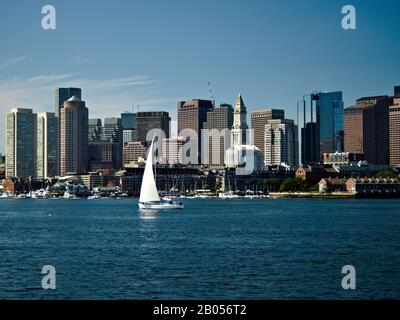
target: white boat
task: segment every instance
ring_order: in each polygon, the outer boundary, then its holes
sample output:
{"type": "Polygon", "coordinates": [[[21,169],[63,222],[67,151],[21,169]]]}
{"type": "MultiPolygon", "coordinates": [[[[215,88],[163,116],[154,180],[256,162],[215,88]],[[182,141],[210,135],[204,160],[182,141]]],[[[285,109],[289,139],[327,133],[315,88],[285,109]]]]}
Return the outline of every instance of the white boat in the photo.
{"type": "Polygon", "coordinates": [[[9,199],[13,198],[12,195],[8,194],[10,193],[5,192],[0,195],[0,199],[9,199]]]}
{"type": "Polygon", "coordinates": [[[183,203],[171,199],[167,200],[161,200],[157,189],[156,184],[155,177],[153,171],[153,147],[154,137],[150,146],[141,185],[140,197],[138,205],[140,209],[151,210],[164,210],[179,209],[183,209],[184,207],[183,203]]]}
{"type": "Polygon", "coordinates": [[[87,199],[89,200],[93,200],[100,199],[102,198],[100,194],[96,193],[93,195],[88,197],[87,199]]]}

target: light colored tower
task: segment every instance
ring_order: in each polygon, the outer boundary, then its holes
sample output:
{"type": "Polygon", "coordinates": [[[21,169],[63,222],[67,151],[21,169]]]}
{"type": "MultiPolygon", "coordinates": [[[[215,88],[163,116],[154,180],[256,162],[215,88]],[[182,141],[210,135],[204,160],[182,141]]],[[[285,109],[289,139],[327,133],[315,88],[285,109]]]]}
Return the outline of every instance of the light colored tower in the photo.
{"type": "Polygon", "coordinates": [[[239,94],[234,107],[234,117],[233,124],[231,132],[232,136],[232,145],[243,145],[250,144],[246,139],[247,135],[246,132],[248,128],[247,121],[246,116],[247,118],[247,111],[241,95],[239,94]]]}
{"type": "Polygon", "coordinates": [[[47,112],[37,113],[37,177],[42,178],[53,177],[57,175],[57,157],[58,135],[58,119],[54,113],[47,112]]]}
{"type": "Polygon", "coordinates": [[[36,114],[32,113],[32,109],[14,108],[7,114],[6,123],[6,170],[5,174],[7,178],[15,177],[19,178],[36,177],[36,114]]]}

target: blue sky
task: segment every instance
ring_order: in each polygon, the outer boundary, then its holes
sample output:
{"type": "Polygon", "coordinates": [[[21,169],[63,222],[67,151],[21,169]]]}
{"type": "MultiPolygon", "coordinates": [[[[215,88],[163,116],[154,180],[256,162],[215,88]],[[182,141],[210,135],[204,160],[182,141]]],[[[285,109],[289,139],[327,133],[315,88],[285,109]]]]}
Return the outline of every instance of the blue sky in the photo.
{"type": "Polygon", "coordinates": [[[53,111],[53,89],[58,86],[81,86],[91,117],[112,116],[130,108],[132,104],[141,104],[140,110],[167,110],[176,118],[176,102],[181,99],[209,98],[207,82],[211,81],[217,103],[234,103],[236,96],[240,92],[249,111],[267,107],[284,108],[288,118],[296,119],[296,101],[304,94],[316,90],[342,90],[346,106],[353,104],[355,99],[365,95],[392,94],[393,86],[400,83],[400,30],[398,22],[400,1],[268,0],[164,0],[64,1],[1,0],[0,5],[0,152],[4,152],[4,116],[11,107],[18,106],[32,108],[36,111],[53,111]],[[57,30],[45,31],[41,28],[41,7],[47,4],[54,5],[57,11],[57,30]],[[357,30],[342,30],[341,25],[341,8],[348,3],[354,5],[357,13],[357,30]]]}

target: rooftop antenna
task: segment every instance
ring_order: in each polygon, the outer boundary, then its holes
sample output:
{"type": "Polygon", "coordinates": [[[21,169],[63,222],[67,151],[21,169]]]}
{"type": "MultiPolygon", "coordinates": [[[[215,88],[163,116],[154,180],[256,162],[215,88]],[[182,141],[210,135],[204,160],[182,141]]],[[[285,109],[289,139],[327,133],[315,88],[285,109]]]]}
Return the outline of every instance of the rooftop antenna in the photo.
{"type": "Polygon", "coordinates": [[[212,101],[213,108],[215,108],[215,102],[213,93],[210,81],[208,81],[208,85],[209,89],[210,100],[212,101]]]}

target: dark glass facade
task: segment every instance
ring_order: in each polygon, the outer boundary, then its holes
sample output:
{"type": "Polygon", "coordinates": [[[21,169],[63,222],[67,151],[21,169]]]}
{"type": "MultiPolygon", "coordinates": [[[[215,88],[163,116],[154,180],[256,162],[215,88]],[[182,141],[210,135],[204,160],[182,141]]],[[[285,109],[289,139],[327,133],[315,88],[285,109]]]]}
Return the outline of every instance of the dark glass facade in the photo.
{"type": "Polygon", "coordinates": [[[343,108],[342,92],[333,92],[323,93],[322,92],[304,95],[302,100],[298,101],[297,109],[300,144],[300,157],[302,164],[312,163],[320,161],[323,153],[343,152],[343,134],[344,136],[343,121],[344,117],[343,108]]]}

